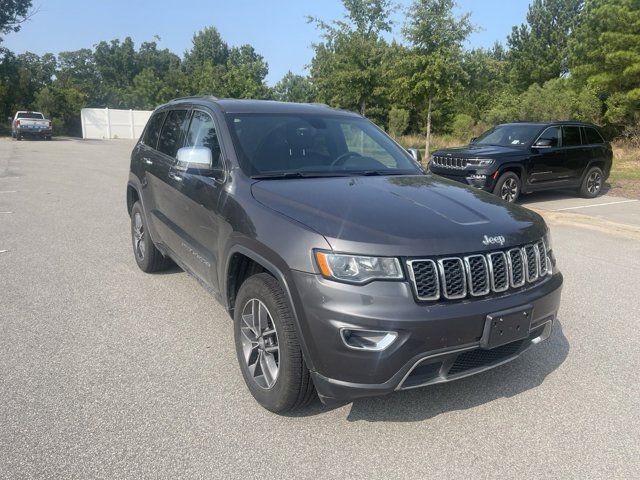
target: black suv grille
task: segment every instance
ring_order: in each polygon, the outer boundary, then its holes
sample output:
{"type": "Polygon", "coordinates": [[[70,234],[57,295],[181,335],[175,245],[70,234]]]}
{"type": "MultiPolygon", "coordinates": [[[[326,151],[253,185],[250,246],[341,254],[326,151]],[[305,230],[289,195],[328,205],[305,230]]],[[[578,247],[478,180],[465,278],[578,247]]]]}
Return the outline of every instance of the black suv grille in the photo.
{"type": "Polygon", "coordinates": [[[489,350],[478,349],[463,353],[458,356],[447,374],[448,376],[457,374],[465,371],[483,367],[500,361],[517,353],[525,340],[520,340],[489,350]]]}
{"type": "Polygon", "coordinates": [[[461,170],[466,168],[468,163],[468,159],[464,158],[458,158],[446,156],[434,156],[431,161],[435,165],[441,167],[461,170]]]}
{"type": "Polygon", "coordinates": [[[482,296],[494,292],[498,293],[517,288],[540,280],[550,273],[550,262],[544,240],[513,249],[482,254],[434,259],[419,259],[406,261],[417,298],[422,301],[433,301],[442,298],[453,300],[470,296],[482,296]]]}

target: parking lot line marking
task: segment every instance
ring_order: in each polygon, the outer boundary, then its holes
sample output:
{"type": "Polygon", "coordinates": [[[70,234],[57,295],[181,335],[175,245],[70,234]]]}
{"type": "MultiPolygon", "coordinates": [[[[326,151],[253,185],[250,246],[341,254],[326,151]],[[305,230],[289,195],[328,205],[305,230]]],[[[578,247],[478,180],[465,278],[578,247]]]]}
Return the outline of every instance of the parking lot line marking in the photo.
{"type": "Polygon", "coordinates": [[[0,254],[3,253],[5,253],[9,251],[7,250],[0,250],[0,254]]]}
{"type": "Polygon", "coordinates": [[[8,211],[0,211],[0,214],[11,214],[14,212],[8,211]]]}
{"type": "Polygon", "coordinates": [[[0,191],[0,194],[5,193],[17,193],[17,191],[13,190],[14,191],[8,190],[10,191],[0,191]]]}
{"type": "Polygon", "coordinates": [[[602,206],[627,203],[637,202],[639,201],[635,199],[618,201],[603,203],[578,206],[557,209],[554,211],[560,211],[577,209],[602,206]]]}

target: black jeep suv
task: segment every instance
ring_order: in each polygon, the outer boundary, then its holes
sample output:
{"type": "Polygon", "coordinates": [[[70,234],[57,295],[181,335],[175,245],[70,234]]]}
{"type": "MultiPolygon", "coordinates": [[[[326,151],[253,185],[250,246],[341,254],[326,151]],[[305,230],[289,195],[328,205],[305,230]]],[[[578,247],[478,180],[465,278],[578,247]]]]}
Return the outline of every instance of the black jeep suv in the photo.
{"type": "Polygon", "coordinates": [[[357,398],[458,379],[504,363],[549,336],[559,307],[562,278],[556,267],[548,230],[540,215],[473,188],[425,173],[409,154],[372,123],[358,115],[317,105],[186,97],[156,108],[132,153],[127,199],[135,261],[145,273],[166,268],[170,259],[199,280],[225,306],[233,320],[238,361],[247,386],[258,402],[271,411],[284,412],[305,404],[316,392],[325,404],[339,404],[357,398]]]}
{"type": "Polygon", "coordinates": [[[514,202],[520,194],[549,189],[575,189],[583,196],[591,198],[599,195],[604,181],[608,178],[612,163],[612,149],[594,125],[586,123],[568,122],[547,123],[513,123],[499,125],[485,133],[464,147],[435,151],[430,159],[429,168],[434,173],[491,192],[509,202],[514,202]]]}

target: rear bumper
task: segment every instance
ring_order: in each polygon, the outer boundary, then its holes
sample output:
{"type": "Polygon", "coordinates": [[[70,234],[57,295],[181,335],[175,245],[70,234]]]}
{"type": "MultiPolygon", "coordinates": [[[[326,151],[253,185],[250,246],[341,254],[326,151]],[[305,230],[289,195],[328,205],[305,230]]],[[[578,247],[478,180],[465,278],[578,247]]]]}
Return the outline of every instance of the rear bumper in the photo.
{"type": "Polygon", "coordinates": [[[52,130],[50,129],[21,129],[23,128],[16,130],[15,134],[18,134],[22,136],[44,137],[51,136],[52,134],[52,130]]]}
{"type": "Polygon", "coordinates": [[[298,313],[315,370],[312,374],[317,392],[325,404],[341,404],[358,398],[385,394],[394,391],[454,380],[489,369],[514,359],[524,351],[549,336],[559,307],[563,275],[557,273],[533,287],[503,296],[494,296],[478,300],[429,305],[416,303],[408,282],[374,282],[368,285],[355,287],[326,280],[316,275],[296,272],[294,276],[298,292],[301,296],[303,312],[298,313]],[[486,351],[480,347],[487,314],[521,307],[526,305],[532,306],[531,325],[528,338],[486,351]],[[345,345],[340,334],[341,328],[357,328],[398,332],[398,339],[388,348],[380,352],[354,350],[345,345]]]}

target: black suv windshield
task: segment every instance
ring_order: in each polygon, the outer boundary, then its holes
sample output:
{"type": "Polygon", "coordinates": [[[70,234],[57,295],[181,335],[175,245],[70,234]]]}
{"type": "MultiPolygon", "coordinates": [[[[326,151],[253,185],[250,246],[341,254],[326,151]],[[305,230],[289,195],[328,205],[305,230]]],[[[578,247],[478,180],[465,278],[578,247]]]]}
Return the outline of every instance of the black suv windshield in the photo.
{"type": "Polygon", "coordinates": [[[516,146],[529,144],[534,140],[542,128],[538,125],[518,125],[511,124],[509,125],[499,125],[483,134],[472,143],[475,145],[487,145],[510,146],[516,146]]]}
{"type": "Polygon", "coordinates": [[[264,114],[248,113],[238,114],[228,113],[227,120],[236,148],[241,166],[248,175],[255,177],[287,177],[291,178],[316,175],[324,176],[360,174],[365,175],[421,174],[420,169],[398,145],[367,120],[354,117],[324,115],[264,114]]]}

